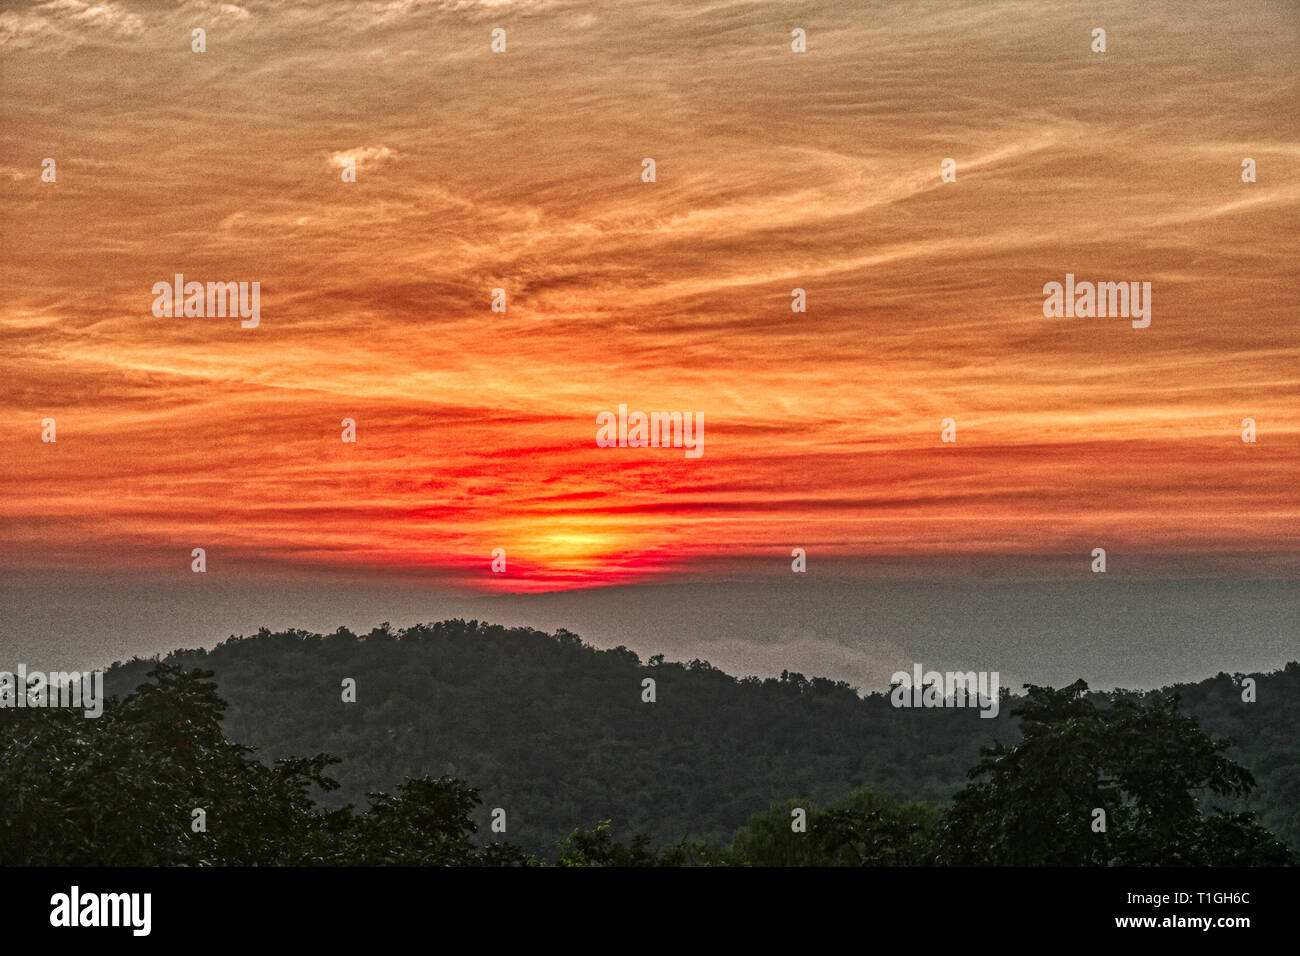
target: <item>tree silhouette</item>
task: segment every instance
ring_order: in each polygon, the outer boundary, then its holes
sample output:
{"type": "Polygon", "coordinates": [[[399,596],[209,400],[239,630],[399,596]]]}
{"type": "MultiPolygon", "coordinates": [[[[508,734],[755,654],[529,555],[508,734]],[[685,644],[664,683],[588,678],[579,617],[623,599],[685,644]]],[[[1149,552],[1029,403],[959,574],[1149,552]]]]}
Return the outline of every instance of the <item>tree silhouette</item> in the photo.
{"type": "Polygon", "coordinates": [[[1295,861],[1291,852],[1247,813],[1204,812],[1203,795],[1247,796],[1256,783],[1248,771],[1224,755],[1231,742],[1213,739],[1199,728],[1195,719],[1180,713],[1178,695],[1157,695],[1148,706],[1123,698],[1103,710],[1086,697],[1087,683],[1079,681],[1061,690],[1029,685],[1026,699],[1013,713],[1021,718],[1022,739],[1013,746],[998,745],[981,750],[981,761],[968,774],[974,781],[956,796],[939,832],[938,862],[962,865],[1218,865],[1278,865],[1295,861]],[[1104,811],[1105,829],[1100,830],[1098,810],[1104,811]]]}

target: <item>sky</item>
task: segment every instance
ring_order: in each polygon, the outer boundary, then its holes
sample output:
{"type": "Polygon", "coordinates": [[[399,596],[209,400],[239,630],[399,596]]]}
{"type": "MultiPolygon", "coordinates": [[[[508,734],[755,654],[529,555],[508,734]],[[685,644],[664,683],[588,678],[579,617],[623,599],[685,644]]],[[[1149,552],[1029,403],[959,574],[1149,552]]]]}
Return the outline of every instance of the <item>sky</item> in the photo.
{"type": "MultiPolygon", "coordinates": [[[[370,2],[180,3],[55,0],[0,7],[0,369],[0,565],[13,611],[0,639],[32,645],[71,580],[105,595],[117,580],[164,590],[184,633],[212,626],[194,588],[299,580],[321,591],[399,581],[415,595],[527,595],[767,580],[792,587],[792,549],[806,550],[808,574],[849,581],[1066,581],[1092,588],[1092,549],[1106,548],[1110,575],[1145,580],[1296,581],[1300,567],[1300,370],[1296,55],[1300,10],[1294,3],[678,3],[370,2]],[[620,408],[702,416],[704,451],[597,446],[597,415],[620,408]],[[1151,283],[1151,320],[1044,316],[1044,285],[1077,280],[1151,283]],[[153,285],[185,279],[260,283],[258,327],[231,317],[155,316],[153,285]],[[192,548],[206,549],[206,578],[190,572],[192,548]],[[341,441],[343,419],[355,421],[356,443],[341,441]]],[[[114,610],[113,629],[143,636],[150,618],[138,603],[114,610]]],[[[616,630],[617,604],[590,625],[616,630]]]]}

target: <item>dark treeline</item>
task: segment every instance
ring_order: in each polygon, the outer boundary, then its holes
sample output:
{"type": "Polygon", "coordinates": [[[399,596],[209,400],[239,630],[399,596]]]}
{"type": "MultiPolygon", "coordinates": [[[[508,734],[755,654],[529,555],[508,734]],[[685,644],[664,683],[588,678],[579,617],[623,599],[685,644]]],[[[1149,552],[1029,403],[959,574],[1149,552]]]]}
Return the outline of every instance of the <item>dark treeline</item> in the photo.
{"type": "Polygon", "coordinates": [[[641,661],[625,647],[599,652],[573,635],[451,621],[394,632],[384,625],[367,635],[262,632],[205,650],[174,652],[164,663],[136,660],[109,670],[106,690],[120,696],[94,721],[65,710],[0,711],[0,863],[300,863],[841,864],[1271,864],[1294,859],[1268,829],[1295,847],[1300,830],[1300,761],[1296,749],[1300,665],[1256,678],[1258,702],[1242,703],[1239,679],[1227,675],[1153,694],[1089,694],[1082,683],[1005,698],[998,719],[982,719],[977,709],[895,709],[881,693],[861,697],[845,683],[787,673],[778,679],[734,678],[703,662],[641,661]],[[491,810],[505,810],[506,833],[490,832],[491,810]],[[642,678],[656,679],[656,703],[642,702],[642,678]],[[356,703],[341,700],[343,679],[356,680],[356,703]],[[193,831],[194,809],[204,808],[206,831],[193,831]],[[1105,810],[1106,831],[1098,832],[1095,810],[1105,810]]]}

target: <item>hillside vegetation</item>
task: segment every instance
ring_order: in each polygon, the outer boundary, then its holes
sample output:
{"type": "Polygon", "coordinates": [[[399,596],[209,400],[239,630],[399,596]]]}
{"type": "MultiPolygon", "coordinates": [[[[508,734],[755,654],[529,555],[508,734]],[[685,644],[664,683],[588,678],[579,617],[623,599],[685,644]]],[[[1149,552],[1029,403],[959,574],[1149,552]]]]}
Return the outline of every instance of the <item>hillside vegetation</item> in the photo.
{"type": "MultiPolygon", "coordinates": [[[[367,806],[367,791],[395,791],[408,777],[454,778],[471,783],[481,793],[478,840],[502,839],[546,859],[578,828],[593,828],[605,840],[626,841],[639,831],[655,846],[693,841],[724,847],[748,821],[792,800],[802,806],[832,808],[865,788],[881,799],[943,807],[965,786],[986,745],[1020,740],[1015,698],[1004,701],[997,719],[980,719],[978,709],[895,709],[884,694],[860,695],[846,683],[785,672],[780,678],[733,678],[703,661],[667,662],[659,655],[644,662],[628,649],[597,650],[563,629],[555,634],[454,619],[395,631],[384,625],[361,637],[342,629],[328,636],[298,631],[231,638],[211,650],[175,651],[168,664],[210,670],[228,709],[222,727],[229,740],[256,748],[261,760],[324,752],[342,758],[330,771],[340,788],[314,794],[325,807],[367,806]],[[504,808],[509,826],[503,837],[487,833],[491,809],[504,808]],[[344,678],[356,680],[356,703],[341,700],[344,678]],[[655,679],[656,702],[642,702],[642,680],[655,679]]],[[[1254,775],[1257,786],[1251,797],[1205,794],[1208,804],[1255,812],[1262,824],[1294,848],[1300,846],[1300,664],[1257,676],[1257,703],[1243,703],[1238,674],[1168,688],[1208,734],[1233,740],[1227,755],[1254,775]]],[[[110,669],[105,690],[122,696],[142,683],[156,663],[138,659],[110,669]]],[[[1164,695],[1117,692],[1087,696],[1104,711],[1121,701],[1148,702],[1164,695]]]]}

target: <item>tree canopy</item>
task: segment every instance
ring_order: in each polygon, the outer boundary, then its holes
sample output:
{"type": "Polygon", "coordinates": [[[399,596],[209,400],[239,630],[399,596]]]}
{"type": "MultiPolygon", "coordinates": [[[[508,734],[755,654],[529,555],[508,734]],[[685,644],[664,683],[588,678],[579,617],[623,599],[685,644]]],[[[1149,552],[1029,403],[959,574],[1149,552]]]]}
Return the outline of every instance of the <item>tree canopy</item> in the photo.
{"type": "MultiPolygon", "coordinates": [[[[1082,681],[1060,690],[1033,686],[995,721],[956,710],[893,710],[880,694],[862,698],[845,684],[786,672],[780,679],[733,678],[703,661],[643,663],[626,648],[598,652],[575,637],[452,622],[394,633],[386,626],[366,637],[268,632],[215,649],[115,667],[110,677],[126,694],[109,698],[99,719],[66,709],[0,709],[0,865],[525,865],[548,861],[571,866],[755,865],[767,866],[1068,865],[1269,865],[1295,862],[1294,852],[1255,818],[1257,774],[1231,756],[1241,750],[1183,710],[1180,692],[1092,694],[1082,681]],[[951,798],[899,797],[873,780],[914,783],[958,758],[971,744],[966,786],[938,787],[951,798]],[[390,783],[341,802],[339,776],[362,744],[390,783]],[[499,686],[473,667],[504,647],[522,647],[499,686]],[[494,774],[486,808],[474,767],[512,771],[513,787],[494,774]],[[234,723],[213,679],[219,666],[223,684],[246,701],[234,723]],[[338,675],[355,675],[363,705],[340,702],[338,675]],[[482,828],[488,806],[509,817],[508,837],[482,828]],[[660,704],[640,702],[640,678],[656,675],[660,704]],[[552,680],[563,690],[510,697],[519,684],[537,689],[552,680]],[[283,695],[269,689],[284,672],[301,675],[283,695]],[[247,745],[250,737],[280,741],[270,754],[247,745]],[[285,752],[292,740],[311,740],[315,746],[285,752]],[[703,823],[690,817],[697,807],[712,813],[703,823]],[[892,757],[900,766],[862,769],[892,757]],[[346,759],[323,752],[342,742],[346,759]]],[[[1256,762],[1271,781],[1295,773],[1293,705],[1283,696],[1300,674],[1293,666],[1259,679],[1263,703],[1240,704],[1239,679],[1226,675],[1182,689],[1215,721],[1251,713],[1256,762]]],[[[1297,792],[1271,793],[1274,818],[1295,823],[1297,792]]]]}

